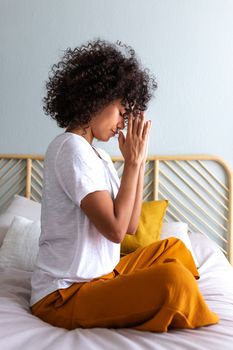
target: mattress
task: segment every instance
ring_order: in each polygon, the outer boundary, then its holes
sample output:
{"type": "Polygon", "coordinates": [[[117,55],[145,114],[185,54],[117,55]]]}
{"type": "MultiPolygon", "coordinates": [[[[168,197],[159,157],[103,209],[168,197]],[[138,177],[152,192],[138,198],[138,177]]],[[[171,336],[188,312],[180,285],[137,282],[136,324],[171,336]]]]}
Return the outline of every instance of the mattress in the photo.
{"type": "Polygon", "coordinates": [[[12,268],[0,268],[0,349],[8,350],[12,349],[37,350],[47,349],[66,350],[76,349],[85,350],[143,349],[150,350],[184,349],[195,350],[207,349],[220,350],[229,350],[233,348],[233,268],[215,243],[200,233],[194,232],[189,234],[193,249],[199,262],[199,268],[200,278],[197,283],[208,305],[220,318],[220,322],[214,325],[191,330],[170,330],[165,333],[142,332],[131,329],[110,329],[100,328],[68,330],[51,326],[31,314],[29,306],[30,294],[30,284],[31,272],[12,268]]]}

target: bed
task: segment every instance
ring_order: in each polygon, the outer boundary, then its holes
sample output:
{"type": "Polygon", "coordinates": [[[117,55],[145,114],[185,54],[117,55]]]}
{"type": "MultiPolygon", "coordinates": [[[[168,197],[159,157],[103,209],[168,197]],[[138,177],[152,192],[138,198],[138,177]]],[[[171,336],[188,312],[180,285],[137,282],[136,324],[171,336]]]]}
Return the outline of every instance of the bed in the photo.
{"type": "MultiPolygon", "coordinates": [[[[162,235],[167,234],[177,236],[185,227],[188,231],[183,233],[191,245],[191,248],[197,262],[200,275],[198,282],[199,287],[207,303],[213,311],[219,315],[220,321],[217,325],[190,330],[170,330],[166,333],[142,332],[130,329],[108,329],[100,328],[67,330],[51,326],[32,315],[29,307],[31,270],[23,267],[24,256],[20,256],[21,261],[17,262],[5,263],[3,257],[6,252],[3,248],[9,229],[10,223],[14,216],[22,216],[32,221],[38,219],[40,212],[40,205],[43,174],[43,156],[37,155],[23,155],[1,154],[0,159],[0,307],[0,348],[5,350],[16,349],[34,350],[51,349],[61,350],[78,349],[88,350],[141,349],[161,350],[170,349],[215,349],[230,350],[233,346],[233,278],[232,219],[232,173],[228,165],[220,157],[198,155],[174,156],[154,156],[148,157],[145,171],[144,192],[144,201],[168,199],[169,203],[164,219],[162,235]]],[[[123,160],[119,157],[112,157],[115,166],[120,177],[123,169],[123,160]]],[[[14,239],[15,246],[19,249],[21,237],[16,235],[14,239]]],[[[14,259],[10,249],[7,253],[14,259]]],[[[29,255],[33,255],[32,250],[29,255]]]]}

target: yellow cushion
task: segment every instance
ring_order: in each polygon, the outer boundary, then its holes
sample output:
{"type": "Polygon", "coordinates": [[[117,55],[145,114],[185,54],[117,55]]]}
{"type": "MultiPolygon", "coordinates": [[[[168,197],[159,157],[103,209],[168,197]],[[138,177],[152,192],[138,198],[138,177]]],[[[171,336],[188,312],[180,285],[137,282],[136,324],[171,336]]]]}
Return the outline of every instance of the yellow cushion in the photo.
{"type": "Polygon", "coordinates": [[[164,216],[168,205],[168,200],[159,200],[157,201],[146,201],[142,203],[142,206],[139,223],[136,233],[133,235],[126,234],[125,238],[121,243],[121,256],[132,252],[136,250],[137,248],[146,246],[160,239],[160,235],[164,216]]]}

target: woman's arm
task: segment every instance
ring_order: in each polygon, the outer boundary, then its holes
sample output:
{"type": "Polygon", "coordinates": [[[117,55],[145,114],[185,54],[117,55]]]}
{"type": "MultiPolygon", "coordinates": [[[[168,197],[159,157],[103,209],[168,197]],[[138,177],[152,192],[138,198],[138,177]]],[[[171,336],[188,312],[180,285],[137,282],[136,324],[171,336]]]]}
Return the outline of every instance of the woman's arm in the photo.
{"type": "Polygon", "coordinates": [[[140,217],[142,204],[143,198],[143,192],[145,165],[145,161],[142,163],[140,168],[138,180],[136,193],[134,205],[131,217],[127,231],[128,234],[135,234],[136,231],[138,226],[140,217]]]}
{"type": "Polygon", "coordinates": [[[127,163],[125,164],[120,187],[117,195],[114,201],[112,199],[108,191],[96,191],[89,194],[81,201],[81,208],[100,232],[108,239],[116,243],[120,243],[123,239],[127,231],[127,227],[129,226],[129,219],[131,218],[134,205],[141,161],[140,163],[131,164],[127,163]]]}
{"type": "Polygon", "coordinates": [[[144,160],[146,151],[148,135],[150,127],[150,122],[144,122],[143,118],[132,121],[132,116],[129,116],[127,136],[125,138],[122,132],[119,136],[119,145],[125,160],[124,168],[120,186],[116,197],[113,201],[108,191],[96,191],[89,194],[82,199],[81,204],[81,208],[90,220],[103,235],[110,240],[116,243],[120,243],[123,239],[127,231],[134,207],[140,170],[142,164],[144,160]]]}
{"type": "MultiPolygon", "coordinates": [[[[133,209],[129,224],[127,231],[128,234],[135,234],[138,227],[140,217],[143,198],[144,179],[145,167],[148,152],[149,134],[151,126],[151,122],[150,120],[148,135],[146,142],[145,153],[140,169],[139,174],[136,192],[135,200],[133,209]]],[[[143,112],[143,117],[145,116],[145,112],[143,112]]]]}

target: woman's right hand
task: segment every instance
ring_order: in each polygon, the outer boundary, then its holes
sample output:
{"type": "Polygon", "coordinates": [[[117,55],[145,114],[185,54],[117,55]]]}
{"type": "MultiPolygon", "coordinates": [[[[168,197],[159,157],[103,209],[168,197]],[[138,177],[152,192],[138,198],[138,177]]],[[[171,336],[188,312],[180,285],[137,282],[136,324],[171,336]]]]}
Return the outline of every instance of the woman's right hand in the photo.
{"type": "Polygon", "coordinates": [[[151,125],[151,121],[145,121],[145,115],[143,111],[140,116],[133,118],[132,114],[129,115],[127,131],[126,138],[120,130],[118,141],[120,150],[125,160],[125,163],[137,164],[141,164],[145,157],[145,154],[147,150],[148,139],[149,137],[149,133],[151,125]]]}

